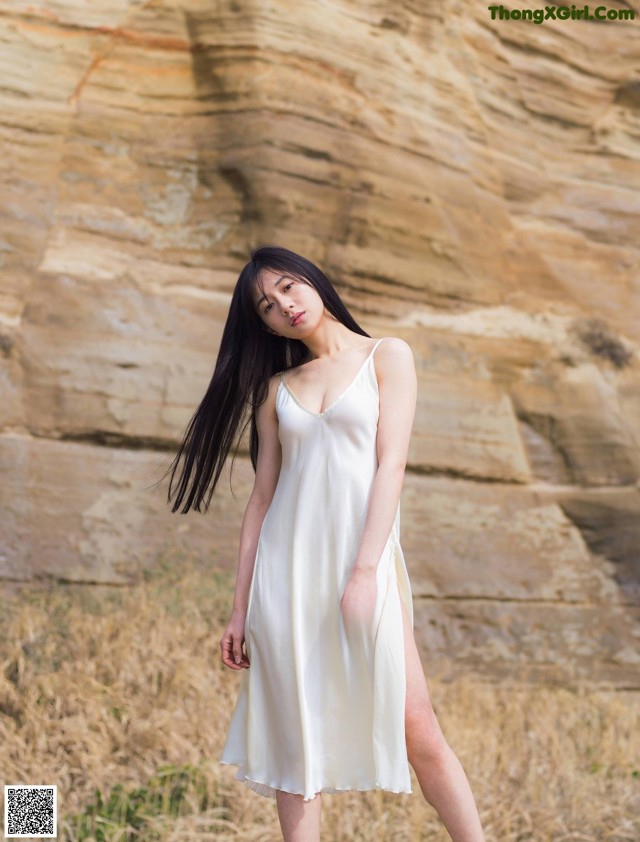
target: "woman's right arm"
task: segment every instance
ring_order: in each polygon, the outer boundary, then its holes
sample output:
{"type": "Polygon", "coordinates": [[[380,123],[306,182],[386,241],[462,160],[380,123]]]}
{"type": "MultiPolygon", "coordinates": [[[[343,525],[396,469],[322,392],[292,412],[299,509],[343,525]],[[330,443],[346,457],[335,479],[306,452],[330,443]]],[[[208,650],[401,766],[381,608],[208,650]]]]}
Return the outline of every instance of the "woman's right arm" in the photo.
{"type": "Polygon", "coordinates": [[[273,498],[281,467],[281,447],[278,435],[278,422],[275,407],[278,376],[270,378],[268,395],[265,401],[256,411],[256,422],[259,444],[254,487],[248,502],[242,522],[237,573],[231,619],[220,642],[223,663],[233,669],[249,668],[249,661],[243,650],[245,621],[248,605],[248,598],[254,569],[259,537],[265,515],[273,498]]]}

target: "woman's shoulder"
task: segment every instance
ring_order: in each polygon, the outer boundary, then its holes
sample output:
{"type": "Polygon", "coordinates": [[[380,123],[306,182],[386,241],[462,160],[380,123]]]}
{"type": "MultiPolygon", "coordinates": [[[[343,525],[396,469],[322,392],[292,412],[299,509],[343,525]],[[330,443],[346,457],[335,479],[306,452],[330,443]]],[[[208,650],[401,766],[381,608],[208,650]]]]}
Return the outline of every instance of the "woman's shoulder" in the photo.
{"type": "MultiPolygon", "coordinates": [[[[410,354],[413,358],[413,352],[411,347],[407,341],[399,337],[393,336],[386,336],[375,341],[379,343],[380,351],[386,355],[393,356],[406,357],[410,354]]],[[[376,355],[378,355],[378,351],[376,349],[376,355]]]]}
{"type": "Polygon", "coordinates": [[[399,337],[391,336],[383,337],[384,341],[379,340],[379,344],[373,355],[376,373],[383,376],[387,374],[390,376],[400,371],[405,370],[408,372],[412,370],[415,372],[415,361],[412,349],[408,342],[399,337]]]}

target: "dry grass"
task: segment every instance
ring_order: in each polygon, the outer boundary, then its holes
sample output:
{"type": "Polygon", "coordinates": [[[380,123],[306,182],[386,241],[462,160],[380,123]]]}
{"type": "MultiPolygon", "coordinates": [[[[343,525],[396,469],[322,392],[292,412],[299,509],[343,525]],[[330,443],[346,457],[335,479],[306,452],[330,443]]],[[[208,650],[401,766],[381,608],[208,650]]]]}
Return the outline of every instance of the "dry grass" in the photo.
{"type": "MultiPolygon", "coordinates": [[[[58,784],[59,840],[250,840],[254,842],[281,839],[274,800],[261,797],[233,778],[236,768],[217,764],[241,676],[224,668],[219,661],[219,642],[231,602],[233,577],[173,555],[131,588],[57,585],[0,590],[0,733],[3,749],[0,759],[3,783],[58,784]]],[[[480,810],[488,842],[631,842],[640,838],[640,706],[637,694],[593,691],[583,687],[496,686],[466,677],[447,684],[427,672],[432,696],[443,730],[466,770],[480,810]]],[[[333,842],[449,840],[433,809],[424,800],[413,772],[413,795],[376,792],[323,795],[323,838],[333,842]]]]}

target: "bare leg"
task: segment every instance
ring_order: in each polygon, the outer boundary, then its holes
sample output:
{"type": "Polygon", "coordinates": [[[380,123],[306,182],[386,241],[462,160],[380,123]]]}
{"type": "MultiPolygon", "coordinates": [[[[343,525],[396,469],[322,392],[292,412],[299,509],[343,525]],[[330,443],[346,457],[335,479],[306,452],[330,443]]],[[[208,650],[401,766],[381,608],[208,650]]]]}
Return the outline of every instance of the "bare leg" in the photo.
{"type": "Polygon", "coordinates": [[[320,825],[322,801],[321,793],[317,793],[313,800],[304,801],[302,795],[289,793],[282,790],[276,790],[277,809],[284,842],[320,842],[320,825]]]}
{"type": "Polygon", "coordinates": [[[477,809],[469,783],[461,763],[445,739],[432,707],[426,681],[409,618],[404,604],[402,604],[407,689],[405,719],[406,738],[409,761],[415,772],[425,799],[434,807],[448,832],[453,842],[485,842],[477,809]]]}

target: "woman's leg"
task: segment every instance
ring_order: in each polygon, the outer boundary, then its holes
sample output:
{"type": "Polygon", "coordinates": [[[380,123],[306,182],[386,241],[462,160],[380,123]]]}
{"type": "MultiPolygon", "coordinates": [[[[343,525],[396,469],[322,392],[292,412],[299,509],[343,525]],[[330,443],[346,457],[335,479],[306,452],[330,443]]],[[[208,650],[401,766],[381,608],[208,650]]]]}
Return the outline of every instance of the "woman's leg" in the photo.
{"type": "Polygon", "coordinates": [[[304,801],[302,795],[290,793],[282,790],[276,790],[277,809],[284,842],[320,842],[320,825],[322,801],[320,792],[316,794],[313,800],[304,801]]]}
{"type": "Polygon", "coordinates": [[[434,807],[447,830],[453,842],[485,842],[477,809],[467,777],[459,760],[445,739],[432,707],[426,680],[408,614],[401,598],[404,629],[405,657],[407,690],[405,716],[406,741],[409,761],[415,772],[425,799],[434,807]]]}

